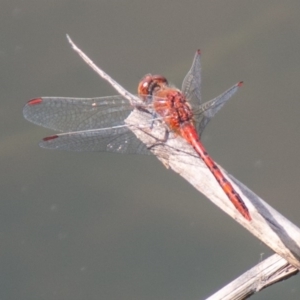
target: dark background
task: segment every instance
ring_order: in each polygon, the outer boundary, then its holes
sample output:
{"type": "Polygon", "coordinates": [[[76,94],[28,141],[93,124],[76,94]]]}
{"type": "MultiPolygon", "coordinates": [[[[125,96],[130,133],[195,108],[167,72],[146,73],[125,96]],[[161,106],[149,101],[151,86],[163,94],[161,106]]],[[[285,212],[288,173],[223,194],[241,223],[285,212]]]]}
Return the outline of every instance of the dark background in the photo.
{"type": "MultiPolygon", "coordinates": [[[[245,85],[208,126],[203,136],[203,142],[214,159],[294,223],[300,224],[299,214],[300,92],[300,1],[259,1],[222,0],[152,1],[124,0],[96,1],[2,0],[0,14],[0,126],[0,299],[79,299],[173,299],[204,299],[272,253],[269,249],[226,215],[175,173],[164,168],[155,157],[101,153],[76,153],[41,150],[37,144],[41,138],[54,132],[26,122],[22,116],[22,107],[29,99],[40,96],[60,96],[87,97],[111,95],[116,92],[84,64],[71,48],[65,37],[66,33],[100,66],[131,92],[135,92],[139,79],[148,72],[162,74],[179,87],[192,62],[195,50],[201,47],[203,70],[203,97],[208,100],[218,95],[238,81],[244,80],[245,85]]],[[[300,292],[298,275],[255,295],[252,299],[298,299],[300,292]]]]}

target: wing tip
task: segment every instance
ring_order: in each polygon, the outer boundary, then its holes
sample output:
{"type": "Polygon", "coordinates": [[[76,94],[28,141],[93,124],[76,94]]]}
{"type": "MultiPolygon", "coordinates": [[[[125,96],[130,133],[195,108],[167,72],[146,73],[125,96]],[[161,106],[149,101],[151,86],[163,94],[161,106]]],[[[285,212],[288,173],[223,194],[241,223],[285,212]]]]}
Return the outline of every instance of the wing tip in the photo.
{"type": "Polygon", "coordinates": [[[27,103],[27,105],[31,106],[34,105],[41,104],[43,102],[42,98],[36,98],[29,100],[27,103]]]}
{"type": "Polygon", "coordinates": [[[58,135],[51,135],[53,136],[48,136],[42,139],[42,142],[47,142],[55,139],[58,138],[58,135]]]}

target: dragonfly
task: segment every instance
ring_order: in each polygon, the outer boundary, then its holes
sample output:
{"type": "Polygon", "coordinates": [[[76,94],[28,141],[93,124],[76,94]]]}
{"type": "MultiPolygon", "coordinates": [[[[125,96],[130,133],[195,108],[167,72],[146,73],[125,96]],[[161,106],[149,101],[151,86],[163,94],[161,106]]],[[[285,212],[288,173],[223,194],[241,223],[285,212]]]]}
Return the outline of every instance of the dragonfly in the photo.
{"type": "Polygon", "coordinates": [[[152,118],[145,124],[140,126],[151,130],[154,122],[161,122],[165,128],[165,140],[167,140],[170,132],[174,133],[176,137],[181,137],[189,144],[203,161],[215,178],[233,205],[246,220],[251,221],[251,217],[247,207],[240,196],[229,181],[206,151],[200,139],[202,132],[210,120],[237,91],[243,82],[239,82],[217,97],[204,103],[201,98],[201,51],[197,51],[190,69],[183,81],[181,90],[170,85],[164,76],[146,74],[139,83],[137,96],[130,93],[90,60],[73,42],[68,35],[67,37],[73,48],[89,66],[93,68],[101,77],[107,81],[118,91],[120,95],[92,98],[40,97],[28,101],[23,110],[23,114],[26,119],[35,124],[51,129],[62,132],[45,138],[39,144],[42,148],[77,151],[102,151],[124,153],[151,154],[150,148],[138,140],[125,120],[134,109],[149,114],[152,118]]]}

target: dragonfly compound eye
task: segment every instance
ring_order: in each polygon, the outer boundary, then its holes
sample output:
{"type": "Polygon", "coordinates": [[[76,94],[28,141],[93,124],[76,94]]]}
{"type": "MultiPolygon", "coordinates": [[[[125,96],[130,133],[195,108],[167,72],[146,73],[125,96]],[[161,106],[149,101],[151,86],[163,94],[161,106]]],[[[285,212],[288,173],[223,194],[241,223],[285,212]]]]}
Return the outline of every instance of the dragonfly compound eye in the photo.
{"type": "Polygon", "coordinates": [[[160,75],[156,75],[146,74],[139,83],[138,88],[138,93],[140,96],[151,95],[158,89],[162,88],[168,85],[168,82],[165,77],[164,77],[160,75]]]}

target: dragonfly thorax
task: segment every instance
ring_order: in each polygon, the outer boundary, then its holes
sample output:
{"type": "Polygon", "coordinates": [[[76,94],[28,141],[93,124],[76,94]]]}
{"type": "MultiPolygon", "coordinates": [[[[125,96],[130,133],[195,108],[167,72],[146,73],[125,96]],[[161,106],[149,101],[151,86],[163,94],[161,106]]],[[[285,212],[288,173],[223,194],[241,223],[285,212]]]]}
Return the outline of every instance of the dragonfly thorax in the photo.
{"type": "Polygon", "coordinates": [[[153,94],[153,106],[156,113],[162,117],[165,123],[169,126],[172,131],[178,132],[183,124],[189,123],[193,123],[193,113],[190,106],[182,92],[174,88],[162,88],[158,90],[153,94]]]}

